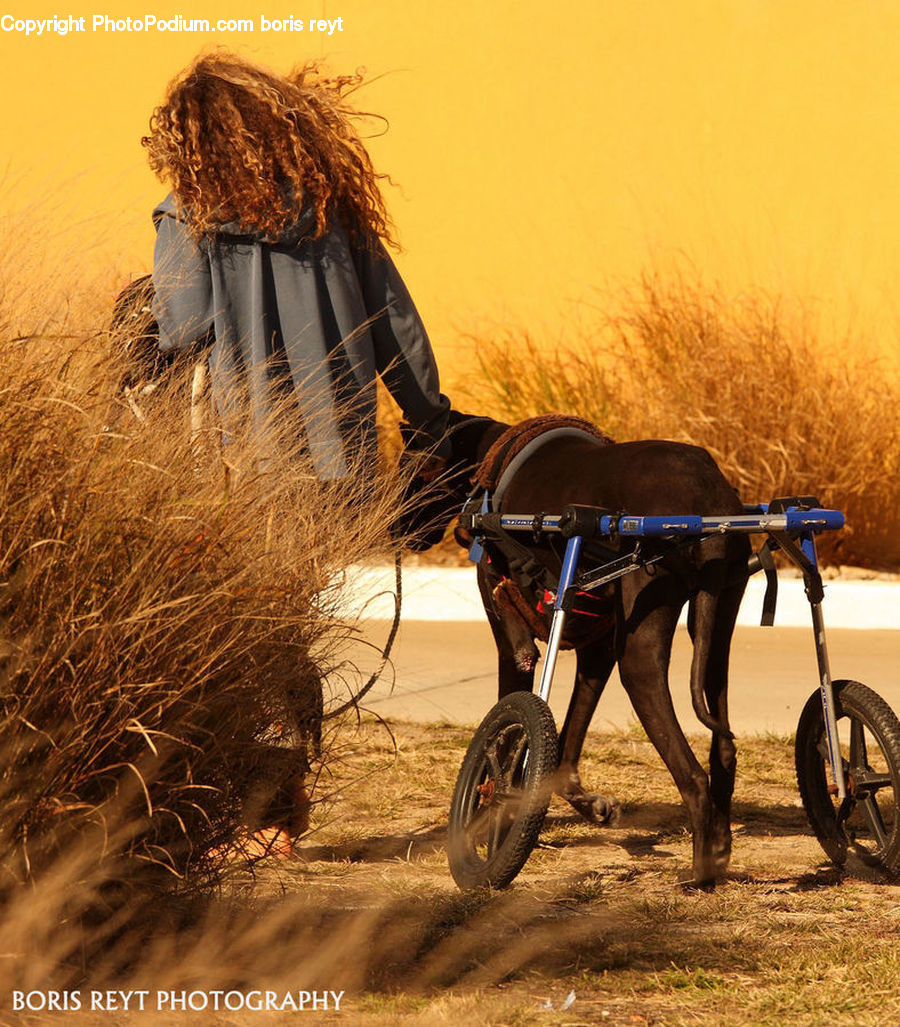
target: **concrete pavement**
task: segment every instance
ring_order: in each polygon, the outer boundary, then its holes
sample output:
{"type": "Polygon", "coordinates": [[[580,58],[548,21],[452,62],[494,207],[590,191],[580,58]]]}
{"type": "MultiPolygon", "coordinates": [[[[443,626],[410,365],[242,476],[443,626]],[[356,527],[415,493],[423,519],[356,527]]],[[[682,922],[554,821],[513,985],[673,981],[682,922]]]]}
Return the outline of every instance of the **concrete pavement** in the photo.
{"type": "MultiPolygon", "coordinates": [[[[445,721],[456,724],[477,724],[496,700],[496,654],[487,621],[428,621],[403,619],[393,653],[394,687],[388,674],[374,687],[365,705],[383,717],[424,722],[445,721]]],[[[817,688],[817,671],[811,628],[739,626],[734,637],[730,675],[731,723],[737,736],[770,731],[780,734],[793,733],[806,698],[817,688]]],[[[873,688],[900,714],[900,631],[828,628],[828,640],[833,676],[857,679],[873,688]]],[[[679,718],[688,733],[704,731],[694,715],[689,699],[688,678],[692,646],[683,625],[676,636],[670,675],[671,690],[679,718]]],[[[595,713],[593,728],[626,727],[635,717],[615,671],[595,713]]],[[[551,703],[558,724],[562,723],[574,675],[574,654],[563,652],[558,663],[551,703]]],[[[363,638],[380,649],[388,633],[389,622],[377,620],[366,623],[363,638]]],[[[373,666],[373,649],[359,645],[346,655],[364,668],[373,666]]]]}
{"type": "MultiPolygon", "coordinates": [[[[404,621],[478,621],[483,617],[473,565],[447,567],[406,563],[403,569],[402,599],[404,621]]],[[[862,579],[856,575],[825,580],[825,617],[828,628],[885,629],[900,629],[900,578],[862,579]]],[[[344,606],[352,615],[363,611],[366,619],[390,618],[393,614],[394,567],[361,565],[349,568],[345,573],[344,606]]],[[[779,573],[779,584],[776,624],[781,627],[807,627],[810,623],[810,611],[801,579],[789,571],[779,573]]],[[[739,625],[755,626],[759,624],[766,579],[761,574],[749,580],[738,618],[739,625]]]]}

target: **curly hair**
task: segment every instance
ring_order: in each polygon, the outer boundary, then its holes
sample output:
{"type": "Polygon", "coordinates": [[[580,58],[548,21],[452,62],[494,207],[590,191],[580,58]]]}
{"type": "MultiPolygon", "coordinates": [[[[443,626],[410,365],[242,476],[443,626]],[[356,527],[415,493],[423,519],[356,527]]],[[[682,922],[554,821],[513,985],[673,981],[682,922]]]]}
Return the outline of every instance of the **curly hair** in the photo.
{"type": "Polygon", "coordinates": [[[310,207],[315,215],[314,239],[324,235],[338,218],[356,240],[392,242],[392,225],[377,182],[389,176],[376,173],[352,121],[365,115],[351,107],[344,96],[362,83],[362,75],[327,77],[315,61],[306,62],[284,78],[225,51],[199,57],[169,84],[164,101],[150,118],[150,135],[142,138],[153,172],[172,188],[179,212],[184,214],[196,238],[213,235],[218,227],[232,221],[275,242],[296,222],[302,209],[310,207]]]}

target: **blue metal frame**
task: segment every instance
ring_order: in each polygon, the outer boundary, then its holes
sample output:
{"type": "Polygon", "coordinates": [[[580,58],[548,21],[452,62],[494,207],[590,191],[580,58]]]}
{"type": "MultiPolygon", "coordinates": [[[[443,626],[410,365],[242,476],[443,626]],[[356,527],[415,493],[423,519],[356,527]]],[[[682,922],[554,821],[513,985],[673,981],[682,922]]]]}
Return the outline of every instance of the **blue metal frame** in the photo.
{"type": "MultiPolygon", "coordinates": [[[[846,797],[846,783],[840,753],[833,692],[822,610],[823,589],[815,543],[815,533],[843,528],[845,521],[843,513],[834,509],[791,507],[770,513],[770,504],[746,505],[744,514],[731,516],[609,514],[604,511],[596,519],[597,534],[592,537],[672,540],[673,550],[727,533],[765,533],[802,571],[811,610],[819,675],[819,684],[832,775],[841,801],[846,797]]],[[[594,591],[638,569],[664,560],[666,553],[642,554],[638,544],[632,552],[615,556],[576,578],[584,537],[576,533],[567,539],[538,690],[541,700],[548,701],[570,598],[578,591],[594,591]]],[[[469,516],[470,529],[477,535],[469,556],[477,562],[483,553],[482,541],[497,526],[504,532],[561,533],[562,515],[490,514],[486,494],[480,513],[469,516]]]]}
{"type": "MultiPolygon", "coordinates": [[[[608,537],[619,536],[642,538],[662,538],[697,537],[710,534],[735,533],[783,532],[793,534],[842,529],[845,523],[844,513],[833,509],[792,509],[770,514],[766,504],[746,508],[745,514],[728,516],[603,514],[599,519],[600,533],[608,537]]],[[[505,531],[535,530],[537,520],[533,514],[501,514],[498,525],[505,531]]],[[[541,515],[538,529],[543,532],[559,532],[562,515],[541,515]]],[[[476,528],[479,517],[475,516],[476,528]]]]}

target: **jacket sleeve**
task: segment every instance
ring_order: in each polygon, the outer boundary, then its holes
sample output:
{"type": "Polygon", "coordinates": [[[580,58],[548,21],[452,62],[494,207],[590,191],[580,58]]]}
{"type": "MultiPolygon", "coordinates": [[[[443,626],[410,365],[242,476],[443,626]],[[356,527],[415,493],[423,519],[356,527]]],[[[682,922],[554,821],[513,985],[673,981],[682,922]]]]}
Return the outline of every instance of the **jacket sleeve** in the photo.
{"type": "Polygon", "coordinates": [[[152,310],[159,327],[159,349],[164,352],[188,347],[207,333],[214,320],[213,296],[209,260],[191,236],[185,224],[173,216],[164,215],[156,219],[157,228],[153,272],[154,297],[152,310]]]}
{"type": "Polygon", "coordinates": [[[401,277],[380,240],[375,250],[361,247],[357,250],[356,261],[375,348],[376,368],[403,412],[411,430],[405,439],[408,449],[418,450],[434,447],[437,456],[450,457],[450,444],[446,435],[451,401],[440,392],[439,375],[431,345],[423,323],[401,277]]]}

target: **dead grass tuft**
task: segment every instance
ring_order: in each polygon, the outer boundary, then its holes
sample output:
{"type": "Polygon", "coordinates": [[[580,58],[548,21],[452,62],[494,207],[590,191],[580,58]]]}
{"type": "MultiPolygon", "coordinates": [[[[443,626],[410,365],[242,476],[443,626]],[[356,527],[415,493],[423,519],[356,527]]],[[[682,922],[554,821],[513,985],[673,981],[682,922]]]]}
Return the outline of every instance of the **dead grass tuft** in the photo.
{"type": "Polygon", "coordinates": [[[471,397],[499,418],[513,420],[555,411],[587,416],[620,440],[661,436],[706,447],[748,502],[765,501],[776,495],[812,494],[847,513],[848,529],[822,540],[823,557],[832,562],[893,569],[900,566],[900,542],[895,533],[896,470],[900,465],[900,383],[895,368],[870,354],[864,340],[847,339],[829,347],[815,334],[810,313],[788,309],[785,301],[757,290],[732,298],[692,277],[675,272],[670,277],[650,273],[620,298],[618,313],[597,313],[594,325],[563,337],[554,348],[538,344],[527,330],[510,330],[492,339],[474,339],[481,371],[471,397]]]}
{"type": "MultiPolygon", "coordinates": [[[[362,678],[344,652],[358,628],[343,604],[343,568],[389,549],[385,529],[400,483],[360,475],[345,483],[318,483],[300,443],[302,431],[265,455],[238,429],[225,447],[216,426],[190,418],[191,362],[173,367],[165,387],[150,395],[123,393],[122,339],[84,326],[87,297],[78,314],[45,302],[33,277],[31,306],[25,280],[5,263],[0,268],[0,661],[0,898],[29,922],[47,921],[35,934],[106,911],[104,931],[87,933],[105,944],[134,887],[185,889],[218,877],[245,831],[296,815],[298,782],[312,761],[315,779],[345,741],[341,723],[321,717],[351,699],[362,678]],[[47,901],[31,902],[35,886],[47,901]]],[[[54,943],[37,965],[58,960],[60,948],[54,943]]]]}

